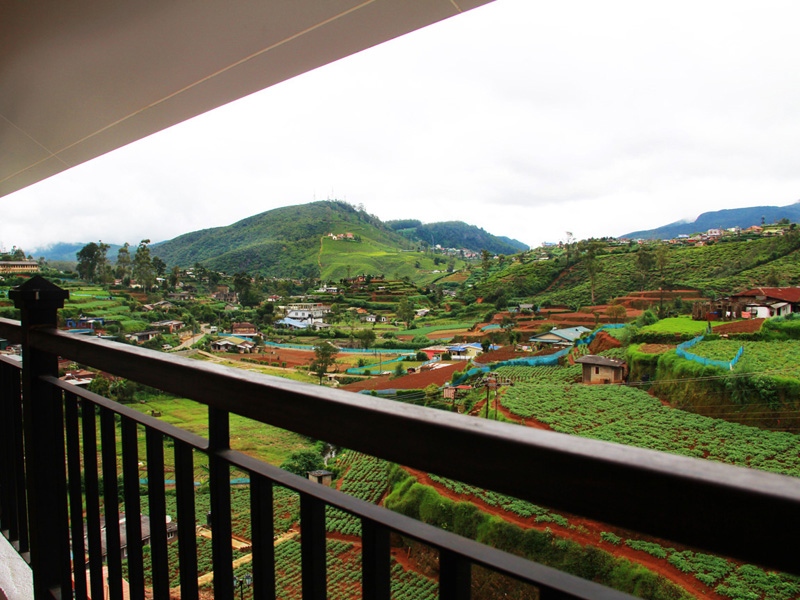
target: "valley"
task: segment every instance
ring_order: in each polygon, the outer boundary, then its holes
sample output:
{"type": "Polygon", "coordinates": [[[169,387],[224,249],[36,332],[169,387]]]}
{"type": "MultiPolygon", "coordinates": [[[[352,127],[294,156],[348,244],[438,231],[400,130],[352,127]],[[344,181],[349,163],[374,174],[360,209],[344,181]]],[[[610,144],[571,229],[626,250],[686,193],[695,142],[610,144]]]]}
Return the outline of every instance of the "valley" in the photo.
{"type": "MultiPolygon", "coordinates": [[[[782,474],[800,477],[800,378],[796,358],[800,350],[800,240],[795,227],[787,223],[779,235],[732,235],[686,243],[590,240],[505,254],[423,245],[337,204],[315,229],[287,217],[281,225],[287,239],[225,250],[217,246],[220,232],[202,233],[169,247],[141,243],[130,263],[108,260],[101,247],[74,272],[41,265],[41,273],[71,292],[58,325],[76,335],[92,335],[226,366],[470,416],[782,474]],[[586,357],[624,372],[619,384],[587,371],[586,357]],[[294,227],[309,231],[309,237],[288,240],[294,227]],[[330,220],[342,210],[346,221],[330,220]]],[[[232,448],[301,475],[320,469],[328,470],[337,489],[447,530],[645,598],[795,598],[800,596],[800,579],[486,491],[234,416],[231,420],[232,448]]],[[[207,436],[206,407],[73,364],[62,364],[61,377],[194,433],[207,436]]],[[[329,598],[349,598],[360,595],[360,525],[353,517],[329,508],[326,519],[329,598]]],[[[392,539],[393,598],[437,598],[437,560],[432,551],[398,535],[392,539]]],[[[299,597],[298,496],[275,488],[276,575],[287,598],[299,597]]],[[[244,579],[250,569],[246,546],[250,538],[249,483],[245,473],[231,473],[234,536],[246,548],[235,553],[236,576],[244,579]]],[[[477,569],[473,577],[474,597],[531,597],[531,589],[477,569]]],[[[201,524],[208,509],[208,465],[198,452],[194,468],[196,521],[201,524]]],[[[211,593],[208,533],[197,538],[202,594],[211,593]]],[[[0,317],[19,318],[6,292],[28,278],[24,274],[7,276],[0,291],[0,317]]],[[[175,514],[175,497],[168,480],[175,463],[166,458],[168,512],[175,514]]]]}

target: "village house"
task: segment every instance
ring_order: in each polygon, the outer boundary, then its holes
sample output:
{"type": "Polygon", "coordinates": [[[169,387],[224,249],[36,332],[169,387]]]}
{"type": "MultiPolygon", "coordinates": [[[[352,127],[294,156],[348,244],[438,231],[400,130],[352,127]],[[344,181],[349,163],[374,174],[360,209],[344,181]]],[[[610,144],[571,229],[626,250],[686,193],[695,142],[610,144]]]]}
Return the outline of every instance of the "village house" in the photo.
{"type": "Polygon", "coordinates": [[[177,292],[169,293],[168,296],[171,300],[180,301],[193,300],[195,297],[194,293],[187,291],[177,292]]]}
{"type": "Polygon", "coordinates": [[[575,341],[585,334],[589,333],[591,330],[581,325],[576,327],[558,329],[554,327],[551,331],[535,335],[529,338],[529,342],[533,344],[537,344],[541,346],[569,346],[573,345],[575,341]]]}
{"type": "Polygon", "coordinates": [[[157,321],[150,324],[152,328],[163,330],[170,334],[184,327],[184,322],[177,320],[164,320],[162,321],[157,321]]]}
{"type": "Polygon", "coordinates": [[[165,312],[170,310],[175,307],[171,302],[163,300],[156,303],[150,304],[146,304],[142,306],[142,310],[146,312],[150,312],[156,310],[161,310],[165,312]]]}
{"type": "Polygon", "coordinates": [[[105,319],[101,317],[89,317],[82,315],[76,319],[72,318],[66,319],[65,324],[68,329],[82,329],[93,330],[98,327],[105,327],[105,319]]]}
{"type": "Polygon", "coordinates": [[[582,383],[587,384],[598,384],[623,383],[627,374],[627,366],[625,362],[607,357],[594,355],[586,355],[575,360],[582,365],[582,383]]]}
{"type": "Polygon", "coordinates": [[[331,306],[319,303],[296,303],[287,305],[287,310],[286,317],[292,319],[309,323],[322,322],[324,316],[331,311],[331,306]]]}
{"type": "Polygon", "coordinates": [[[286,317],[275,322],[275,326],[280,327],[286,328],[292,330],[300,330],[309,328],[309,323],[286,317]]]}
{"type": "Polygon", "coordinates": [[[217,287],[217,291],[211,295],[212,299],[230,304],[238,304],[238,294],[234,291],[230,290],[229,286],[222,285],[217,287]]]}
{"type": "MultiPolygon", "coordinates": [[[[125,513],[120,513],[119,518],[120,553],[123,560],[127,558],[128,554],[128,548],[127,529],[126,525],[127,519],[125,513]]],[[[139,516],[143,546],[149,546],[151,538],[151,524],[149,516],[143,514],[139,516]]],[[[178,540],[178,524],[168,514],[166,517],[166,531],[168,543],[178,540]]],[[[106,519],[104,515],[100,515],[101,537],[101,554],[104,562],[106,561],[108,553],[107,546],[107,534],[106,519]]],[[[84,526],[84,548],[88,548],[88,531],[84,526]]],[[[88,567],[88,554],[85,561],[88,567]]]]}
{"type": "Polygon", "coordinates": [[[67,371],[64,376],[58,378],[61,380],[77,386],[88,386],[97,374],[95,372],[83,369],[74,369],[76,370],[67,371]]]}
{"type": "Polygon", "coordinates": [[[142,343],[150,340],[157,336],[160,332],[153,330],[138,332],[125,335],[125,338],[136,343],[142,343]]]}
{"type": "Polygon", "coordinates": [[[387,317],[382,315],[368,314],[363,316],[361,320],[368,323],[383,323],[388,321],[387,317]]]}
{"type": "Polygon", "coordinates": [[[447,349],[451,356],[452,360],[462,360],[467,361],[472,359],[483,353],[482,345],[478,343],[469,343],[467,344],[461,344],[448,346],[447,349]]]}
{"type": "Polygon", "coordinates": [[[778,316],[784,316],[794,312],[800,312],[800,287],[757,287],[734,294],[732,298],[743,302],[752,316],[759,318],[766,318],[778,316]]]}
{"type": "Polygon", "coordinates": [[[236,322],[231,324],[231,333],[235,335],[248,335],[250,336],[255,335],[258,333],[255,325],[249,322],[236,322]]]}
{"type": "Polygon", "coordinates": [[[431,360],[444,354],[448,352],[448,347],[441,345],[436,345],[423,348],[420,351],[425,353],[430,361],[431,360]]]}
{"type": "Polygon", "coordinates": [[[321,469],[307,472],[308,479],[317,483],[328,486],[331,486],[332,483],[333,473],[327,470],[321,469]]]}
{"type": "Polygon", "coordinates": [[[212,342],[211,347],[212,351],[221,352],[237,352],[241,354],[246,353],[250,353],[256,345],[254,342],[242,338],[232,337],[226,337],[212,342]]]}
{"type": "Polygon", "coordinates": [[[39,264],[33,261],[0,261],[0,274],[10,274],[33,273],[37,273],[40,269],[39,264]]]}

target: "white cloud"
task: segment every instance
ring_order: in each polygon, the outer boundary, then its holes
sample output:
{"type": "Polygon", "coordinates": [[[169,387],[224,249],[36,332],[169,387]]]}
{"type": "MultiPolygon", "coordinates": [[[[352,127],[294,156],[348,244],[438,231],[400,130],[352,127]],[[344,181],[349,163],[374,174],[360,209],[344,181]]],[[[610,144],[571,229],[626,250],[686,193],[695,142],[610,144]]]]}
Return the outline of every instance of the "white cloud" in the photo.
{"type": "Polygon", "coordinates": [[[793,2],[730,2],[649,4],[635,1],[532,3],[522,0],[501,0],[283,83],[155,135],[5,198],[0,243],[31,247],[59,241],[166,239],[195,229],[223,225],[272,208],[332,197],[344,198],[385,219],[411,217],[427,221],[459,219],[531,244],[561,239],[568,229],[580,237],[615,235],[696,216],[704,211],[761,204],[787,204],[799,198],[800,178],[795,163],[800,137],[800,90],[794,80],[800,66],[796,28],[800,7],[793,2]]]}

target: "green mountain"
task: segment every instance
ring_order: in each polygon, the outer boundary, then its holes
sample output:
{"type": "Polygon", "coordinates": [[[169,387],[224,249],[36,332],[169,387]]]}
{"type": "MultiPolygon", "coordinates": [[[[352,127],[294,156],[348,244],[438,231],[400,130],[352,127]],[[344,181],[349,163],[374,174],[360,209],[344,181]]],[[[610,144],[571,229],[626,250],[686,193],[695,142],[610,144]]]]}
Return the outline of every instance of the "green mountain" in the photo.
{"type": "Polygon", "coordinates": [[[168,241],[151,246],[152,255],[161,257],[167,264],[187,267],[199,263],[211,268],[231,273],[242,271],[277,277],[314,277],[325,276],[325,265],[321,263],[327,234],[353,234],[353,240],[341,244],[349,246],[382,246],[396,251],[413,248],[409,242],[383,225],[380,220],[344,202],[336,201],[320,201],[309,204],[279,208],[247,218],[230,225],[188,233],[168,241]]]}
{"type": "Polygon", "coordinates": [[[724,229],[739,227],[743,229],[756,225],[776,223],[782,219],[787,219],[791,222],[800,222],[800,201],[793,204],[785,206],[762,206],[733,209],[727,209],[703,213],[694,221],[680,221],[654,229],[631,232],[618,237],[633,239],[670,239],[682,235],[689,235],[715,228],[724,229]]]}
{"type": "Polygon", "coordinates": [[[421,253],[422,241],[434,239],[436,244],[479,251],[484,248],[496,253],[516,253],[528,247],[513,240],[505,241],[476,227],[459,222],[438,223],[426,225],[412,220],[401,222],[409,227],[397,228],[397,222],[387,223],[343,201],[320,201],[307,204],[280,208],[244,219],[231,225],[188,233],[168,241],[152,245],[150,251],[170,265],[186,267],[199,263],[211,268],[230,273],[242,271],[276,277],[318,277],[333,281],[360,274],[383,275],[390,278],[408,277],[421,285],[437,278],[451,264],[451,258],[421,253]],[[333,239],[329,234],[351,234],[340,239],[333,239]]]}
{"type": "Polygon", "coordinates": [[[424,243],[428,245],[439,245],[445,248],[463,248],[478,252],[485,249],[494,254],[514,254],[529,250],[529,246],[513,239],[493,235],[478,227],[459,221],[440,222],[425,224],[418,220],[412,219],[406,219],[385,222],[387,226],[415,242],[424,243]]]}

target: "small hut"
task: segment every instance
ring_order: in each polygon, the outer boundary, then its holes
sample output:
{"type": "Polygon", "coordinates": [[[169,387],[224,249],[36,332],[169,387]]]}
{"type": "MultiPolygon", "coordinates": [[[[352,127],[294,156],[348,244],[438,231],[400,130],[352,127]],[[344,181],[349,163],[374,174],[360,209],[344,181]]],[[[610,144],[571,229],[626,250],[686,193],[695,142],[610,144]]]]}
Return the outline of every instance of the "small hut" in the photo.
{"type": "Polygon", "coordinates": [[[325,470],[316,470],[307,472],[308,479],[327,486],[331,486],[333,473],[329,471],[325,470]]]}
{"type": "Polygon", "coordinates": [[[586,355],[575,360],[582,365],[582,383],[587,384],[597,384],[620,383],[624,382],[627,372],[627,366],[625,362],[607,357],[594,355],[586,355]]]}

